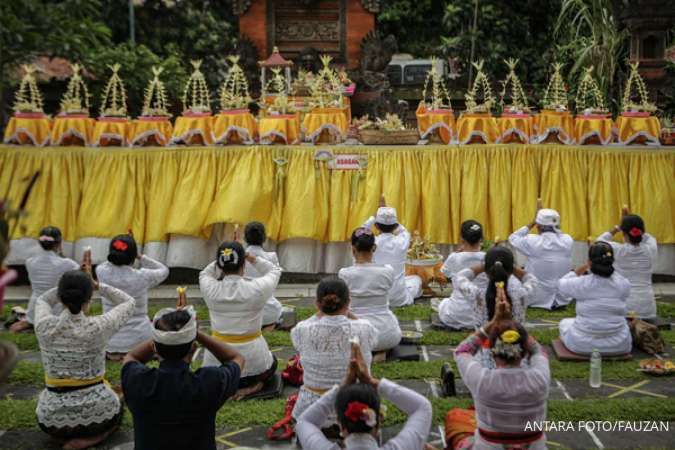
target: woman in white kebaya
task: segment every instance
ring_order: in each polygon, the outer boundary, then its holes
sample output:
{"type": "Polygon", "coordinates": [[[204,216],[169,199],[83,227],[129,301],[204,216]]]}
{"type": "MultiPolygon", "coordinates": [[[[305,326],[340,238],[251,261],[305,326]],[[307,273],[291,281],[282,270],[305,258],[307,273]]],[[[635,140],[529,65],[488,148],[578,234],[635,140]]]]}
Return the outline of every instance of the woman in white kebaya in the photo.
{"type": "MultiPolygon", "coordinates": [[[[134,298],[136,302],[134,314],[125,324],[109,341],[106,350],[109,359],[116,360],[121,360],[124,355],[137,345],[152,338],[152,325],[148,316],[148,290],[162,283],[169,276],[169,269],[161,263],[145,255],[139,255],[135,239],[129,234],[115,236],[111,241],[109,249],[108,260],[96,267],[97,279],[101,282],[121,290],[134,298]],[[138,260],[138,267],[133,266],[138,260]]],[[[116,305],[103,294],[102,302],[104,313],[109,311],[116,305]]]]}
{"type": "MultiPolygon", "coordinates": [[[[270,351],[261,331],[263,312],[267,300],[272,296],[281,276],[281,269],[265,259],[246,254],[242,245],[237,242],[223,242],[219,247],[216,260],[207,266],[199,275],[200,290],[209,310],[213,336],[236,349],[245,359],[246,363],[241,375],[238,394],[234,397],[240,398],[260,391],[267,380],[276,373],[277,360],[270,351]],[[262,275],[258,278],[250,279],[243,276],[245,262],[250,263],[262,275]]],[[[222,364],[207,350],[204,357],[204,366],[213,366],[222,364]]]]}
{"type": "Polygon", "coordinates": [[[656,318],[656,306],[652,284],[652,275],[658,256],[656,239],[652,236],[645,232],[645,227],[643,219],[637,215],[628,214],[626,210],[620,226],[617,226],[608,232],[601,234],[598,240],[607,242],[613,247],[615,261],[614,266],[618,273],[628,279],[631,285],[630,295],[626,304],[628,315],[634,314],[641,319],[652,320],[656,318]],[[623,233],[623,243],[612,242],[613,235],[619,232],[623,233]]]}
{"type": "Polygon", "coordinates": [[[389,308],[389,297],[395,277],[392,267],[388,265],[381,265],[373,263],[373,254],[376,250],[375,238],[371,230],[367,228],[358,228],[351,234],[352,252],[355,263],[353,266],[341,269],[337,275],[347,283],[351,298],[351,311],[359,318],[369,321],[377,331],[377,342],[372,350],[377,351],[389,350],[400,343],[402,333],[397,318],[389,308]]]}
{"type": "Polygon", "coordinates": [[[559,324],[560,337],[564,345],[573,352],[581,354],[590,354],[595,348],[602,354],[614,355],[629,353],[632,348],[632,340],[626,317],[627,312],[626,303],[630,293],[631,286],[629,281],[614,270],[614,251],[607,242],[596,242],[589,248],[589,262],[559,280],[559,290],[562,294],[576,299],[576,317],[561,320],[559,324]],[[585,273],[590,269],[590,275],[585,273]]]}
{"type": "MultiPolygon", "coordinates": [[[[247,246],[245,250],[247,254],[255,256],[266,260],[277,266],[280,266],[276,252],[268,252],[264,250],[262,246],[266,239],[266,234],[264,225],[259,222],[251,222],[246,225],[244,232],[244,236],[247,246]]],[[[263,310],[263,319],[262,321],[263,327],[276,324],[279,322],[282,312],[282,304],[272,295],[267,301],[263,310]]],[[[252,264],[246,263],[244,271],[244,276],[251,278],[259,278],[261,275],[252,264]]]]}
{"type": "MultiPolygon", "coordinates": [[[[442,273],[451,281],[460,271],[483,264],[486,253],[480,250],[483,239],[483,228],[480,223],[474,220],[469,220],[462,223],[460,233],[461,237],[460,248],[455,252],[450,254],[441,269],[442,273]]],[[[439,317],[443,324],[454,329],[473,329],[476,323],[474,315],[475,299],[463,295],[460,289],[454,288],[450,297],[443,300],[439,306],[439,317]]],[[[488,279],[485,273],[481,273],[472,282],[480,289],[487,288],[488,279]]]]}
{"type": "Polygon", "coordinates": [[[394,269],[394,283],[390,292],[389,299],[389,307],[399,307],[413,304],[414,299],[422,295],[422,279],[416,275],[405,276],[405,264],[410,243],[410,234],[404,226],[398,222],[396,209],[385,205],[383,197],[376,215],[370,218],[363,224],[362,228],[372,229],[373,225],[380,232],[375,239],[377,248],[373,256],[373,262],[380,265],[388,264],[394,269]]]}
{"type": "MultiPolygon", "coordinates": [[[[303,384],[300,389],[298,398],[293,410],[293,418],[297,420],[300,415],[334,385],[339,383],[344,377],[350,362],[351,342],[358,341],[365,354],[365,364],[369,367],[371,363],[371,353],[376,341],[376,329],[367,321],[353,317],[350,313],[350,297],[348,288],[345,282],[338,278],[325,278],[317,286],[316,301],[317,311],[315,315],[298,323],[291,331],[291,338],[294,347],[298,353],[303,367],[303,384]]],[[[334,414],[324,426],[330,426],[334,420],[334,414]]]]}
{"type": "Polygon", "coordinates": [[[539,281],[539,285],[535,294],[528,306],[551,309],[566,305],[570,299],[560,294],[557,289],[559,279],[572,268],[571,258],[573,241],[572,237],[560,231],[560,216],[558,212],[552,209],[539,209],[533,222],[519,229],[509,236],[509,242],[514,248],[527,257],[525,268],[527,272],[532,273],[539,281]],[[536,226],[539,234],[529,234],[530,230],[536,226]]]}
{"type": "MultiPolygon", "coordinates": [[[[62,232],[56,227],[49,226],[42,229],[38,238],[38,242],[41,248],[37,254],[26,260],[26,267],[32,291],[27,310],[26,318],[13,324],[10,328],[10,332],[18,332],[33,328],[36,303],[38,298],[44,293],[56,286],[64,272],[79,269],[79,264],[72,260],[61,255],[62,239],[62,232]]],[[[53,305],[53,314],[59,314],[63,309],[62,304],[58,302],[53,305]]]]}

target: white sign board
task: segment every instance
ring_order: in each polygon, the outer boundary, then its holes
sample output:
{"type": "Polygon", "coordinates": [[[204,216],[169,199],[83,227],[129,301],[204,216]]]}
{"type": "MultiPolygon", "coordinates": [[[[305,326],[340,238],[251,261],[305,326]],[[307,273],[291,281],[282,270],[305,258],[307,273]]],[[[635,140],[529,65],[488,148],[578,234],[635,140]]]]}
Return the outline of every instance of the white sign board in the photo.
{"type": "Polygon", "coordinates": [[[328,161],[328,168],[332,170],[358,170],[367,167],[367,155],[359,154],[338,154],[340,155],[335,155],[334,159],[328,161]]]}

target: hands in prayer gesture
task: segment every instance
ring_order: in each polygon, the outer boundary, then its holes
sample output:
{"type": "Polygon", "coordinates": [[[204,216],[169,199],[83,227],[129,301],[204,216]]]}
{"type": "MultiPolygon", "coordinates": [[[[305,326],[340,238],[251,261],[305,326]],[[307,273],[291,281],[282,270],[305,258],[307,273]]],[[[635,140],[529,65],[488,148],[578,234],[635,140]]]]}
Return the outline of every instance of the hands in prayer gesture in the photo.
{"type": "Polygon", "coordinates": [[[355,384],[357,380],[361,383],[365,384],[369,384],[377,388],[379,381],[371,375],[363,357],[359,344],[355,342],[352,342],[351,347],[351,355],[348,370],[343,381],[343,385],[355,384]]]}
{"type": "Polygon", "coordinates": [[[506,320],[511,320],[512,318],[511,304],[509,303],[504,287],[497,286],[496,290],[495,307],[495,313],[491,321],[486,325],[485,330],[489,336],[490,331],[495,325],[501,321],[506,320]]]}
{"type": "Polygon", "coordinates": [[[386,207],[386,201],[384,195],[381,195],[379,202],[379,207],[386,207]]]}
{"type": "Polygon", "coordinates": [[[240,241],[240,237],[239,224],[235,224],[233,234],[233,241],[238,242],[240,241]]]}
{"type": "Polygon", "coordinates": [[[81,271],[83,271],[88,276],[92,283],[94,290],[98,290],[100,284],[93,278],[92,265],[91,252],[91,248],[88,247],[84,249],[82,261],[80,267],[81,271]]]}
{"type": "MultiPolygon", "coordinates": [[[[622,208],[621,215],[622,218],[630,214],[630,211],[628,205],[624,204],[622,208]]],[[[615,225],[609,232],[613,235],[618,233],[622,231],[619,225],[615,225]]]]}
{"type": "Polygon", "coordinates": [[[187,307],[186,287],[179,287],[175,290],[177,290],[178,298],[177,297],[176,309],[183,309],[187,307]]]}
{"type": "Polygon", "coordinates": [[[533,220],[528,224],[528,228],[531,229],[536,225],[536,217],[539,211],[539,210],[543,209],[543,203],[541,198],[537,198],[535,214],[533,220]]]}
{"type": "Polygon", "coordinates": [[[575,273],[577,276],[581,276],[588,272],[588,271],[590,268],[590,262],[586,262],[575,269],[575,273]]]}

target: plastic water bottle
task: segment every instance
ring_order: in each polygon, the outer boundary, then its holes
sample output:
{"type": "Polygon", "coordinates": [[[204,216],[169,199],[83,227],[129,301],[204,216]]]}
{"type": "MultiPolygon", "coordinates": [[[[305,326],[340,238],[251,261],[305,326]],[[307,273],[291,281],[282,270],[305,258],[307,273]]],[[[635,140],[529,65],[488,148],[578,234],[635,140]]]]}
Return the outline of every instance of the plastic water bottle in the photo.
{"type": "Polygon", "coordinates": [[[600,352],[596,349],[594,349],[591,355],[590,362],[590,372],[589,383],[592,388],[598,388],[601,386],[602,372],[602,358],[600,352]]]}

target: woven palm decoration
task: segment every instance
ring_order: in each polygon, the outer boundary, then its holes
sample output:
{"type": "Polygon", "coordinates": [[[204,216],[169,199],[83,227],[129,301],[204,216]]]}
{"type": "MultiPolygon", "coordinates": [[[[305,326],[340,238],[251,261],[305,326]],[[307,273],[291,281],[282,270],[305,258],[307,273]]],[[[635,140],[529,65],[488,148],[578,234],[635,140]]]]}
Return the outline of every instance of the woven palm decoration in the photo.
{"type": "Polygon", "coordinates": [[[330,67],[332,57],[325,55],[321,55],[322,68],[316,76],[311,79],[310,84],[310,88],[311,98],[310,102],[311,106],[320,108],[331,107],[337,107],[341,105],[343,86],[336,71],[330,67]]]}
{"type": "Polygon", "coordinates": [[[60,109],[62,113],[69,114],[88,114],[89,106],[89,93],[80,73],[83,67],[78,64],[72,64],[71,66],[73,73],[68,83],[66,91],[63,96],[60,103],[60,109]]]}
{"type": "Polygon", "coordinates": [[[500,103],[505,110],[512,111],[527,111],[529,110],[527,98],[524,91],[521,83],[515,71],[515,68],[519,60],[511,58],[504,61],[508,67],[509,71],[506,78],[503,82],[503,86],[500,103]],[[511,101],[510,105],[505,105],[504,101],[508,87],[510,87],[510,91],[511,101]]]}
{"type": "Polygon", "coordinates": [[[561,72],[563,64],[559,63],[553,64],[554,72],[548,84],[543,97],[543,108],[549,110],[568,110],[568,101],[563,78],[561,72]]]}
{"type": "Polygon", "coordinates": [[[203,74],[200,70],[202,60],[193,60],[191,63],[193,67],[193,71],[186,84],[183,95],[182,100],[184,111],[189,111],[195,113],[200,113],[211,112],[210,105],[210,97],[206,81],[203,74]]]}
{"type": "Polygon", "coordinates": [[[17,112],[22,112],[43,113],[43,101],[42,96],[38,88],[35,73],[37,69],[36,65],[29,64],[31,65],[22,65],[22,69],[24,70],[24,75],[21,80],[19,88],[15,94],[15,101],[12,109],[17,112]]]}
{"type": "Polygon", "coordinates": [[[579,84],[575,100],[577,113],[582,112],[587,112],[606,113],[607,111],[602,94],[595,79],[594,79],[592,74],[593,70],[593,66],[589,66],[586,70],[579,84]]]}
{"type": "Polygon", "coordinates": [[[159,79],[159,75],[163,72],[163,67],[152,66],[153,78],[148,84],[144,91],[144,100],[142,112],[142,116],[168,116],[172,115],[168,111],[168,106],[166,90],[163,82],[159,79]]]}
{"type": "Polygon", "coordinates": [[[118,63],[108,66],[112,71],[112,75],[108,81],[103,91],[100,112],[100,116],[107,117],[124,117],[127,115],[126,100],[126,91],[123,82],[118,73],[121,66],[118,63]]]}
{"type": "Polygon", "coordinates": [[[264,91],[274,96],[275,98],[272,105],[262,105],[265,107],[271,112],[275,112],[281,114],[291,113],[295,112],[295,106],[289,99],[287,91],[287,82],[281,71],[281,68],[272,68],[272,77],[266,84],[264,91]]]}
{"type": "Polygon", "coordinates": [[[444,109],[452,109],[449,94],[442,77],[442,75],[437,69],[437,65],[438,59],[432,56],[431,61],[431,68],[427,73],[422,94],[422,100],[427,108],[433,110],[444,109]],[[430,97],[428,97],[429,89],[431,87],[430,97]]]}
{"type": "Polygon", "coordinates": [[[653,112],[657,109],[655,104],[649,102],[648,92],[644,81],[638,71],[639,62],[629,63],[630,69],[630,73],[623,93],[622,104],[622,108],[624,112],[632,111],[653,112]],[[633,97],[637,97],[636,101],[633,97]]]}
{"type": "Polygon", "coordinates": [[[473,64],[477,71],[476,77],[470,90],[465,95],[465,100],[468,113],[489,113],[495,104],[496,101],[493,95],[487,75],[483,72],[484,60],[480,60],[479,62],[473,64]]]}
{"type": "Polygon", "coordinates": [[[231,56],[227,58],[231,62],[231,67],[227,74],[220,91],[220,101],[221,109],[225,110],[247,108],[249,104],[252,100],[249,94],[249,86],[244,72],[238,64],[239,56],[231,56]]]}

